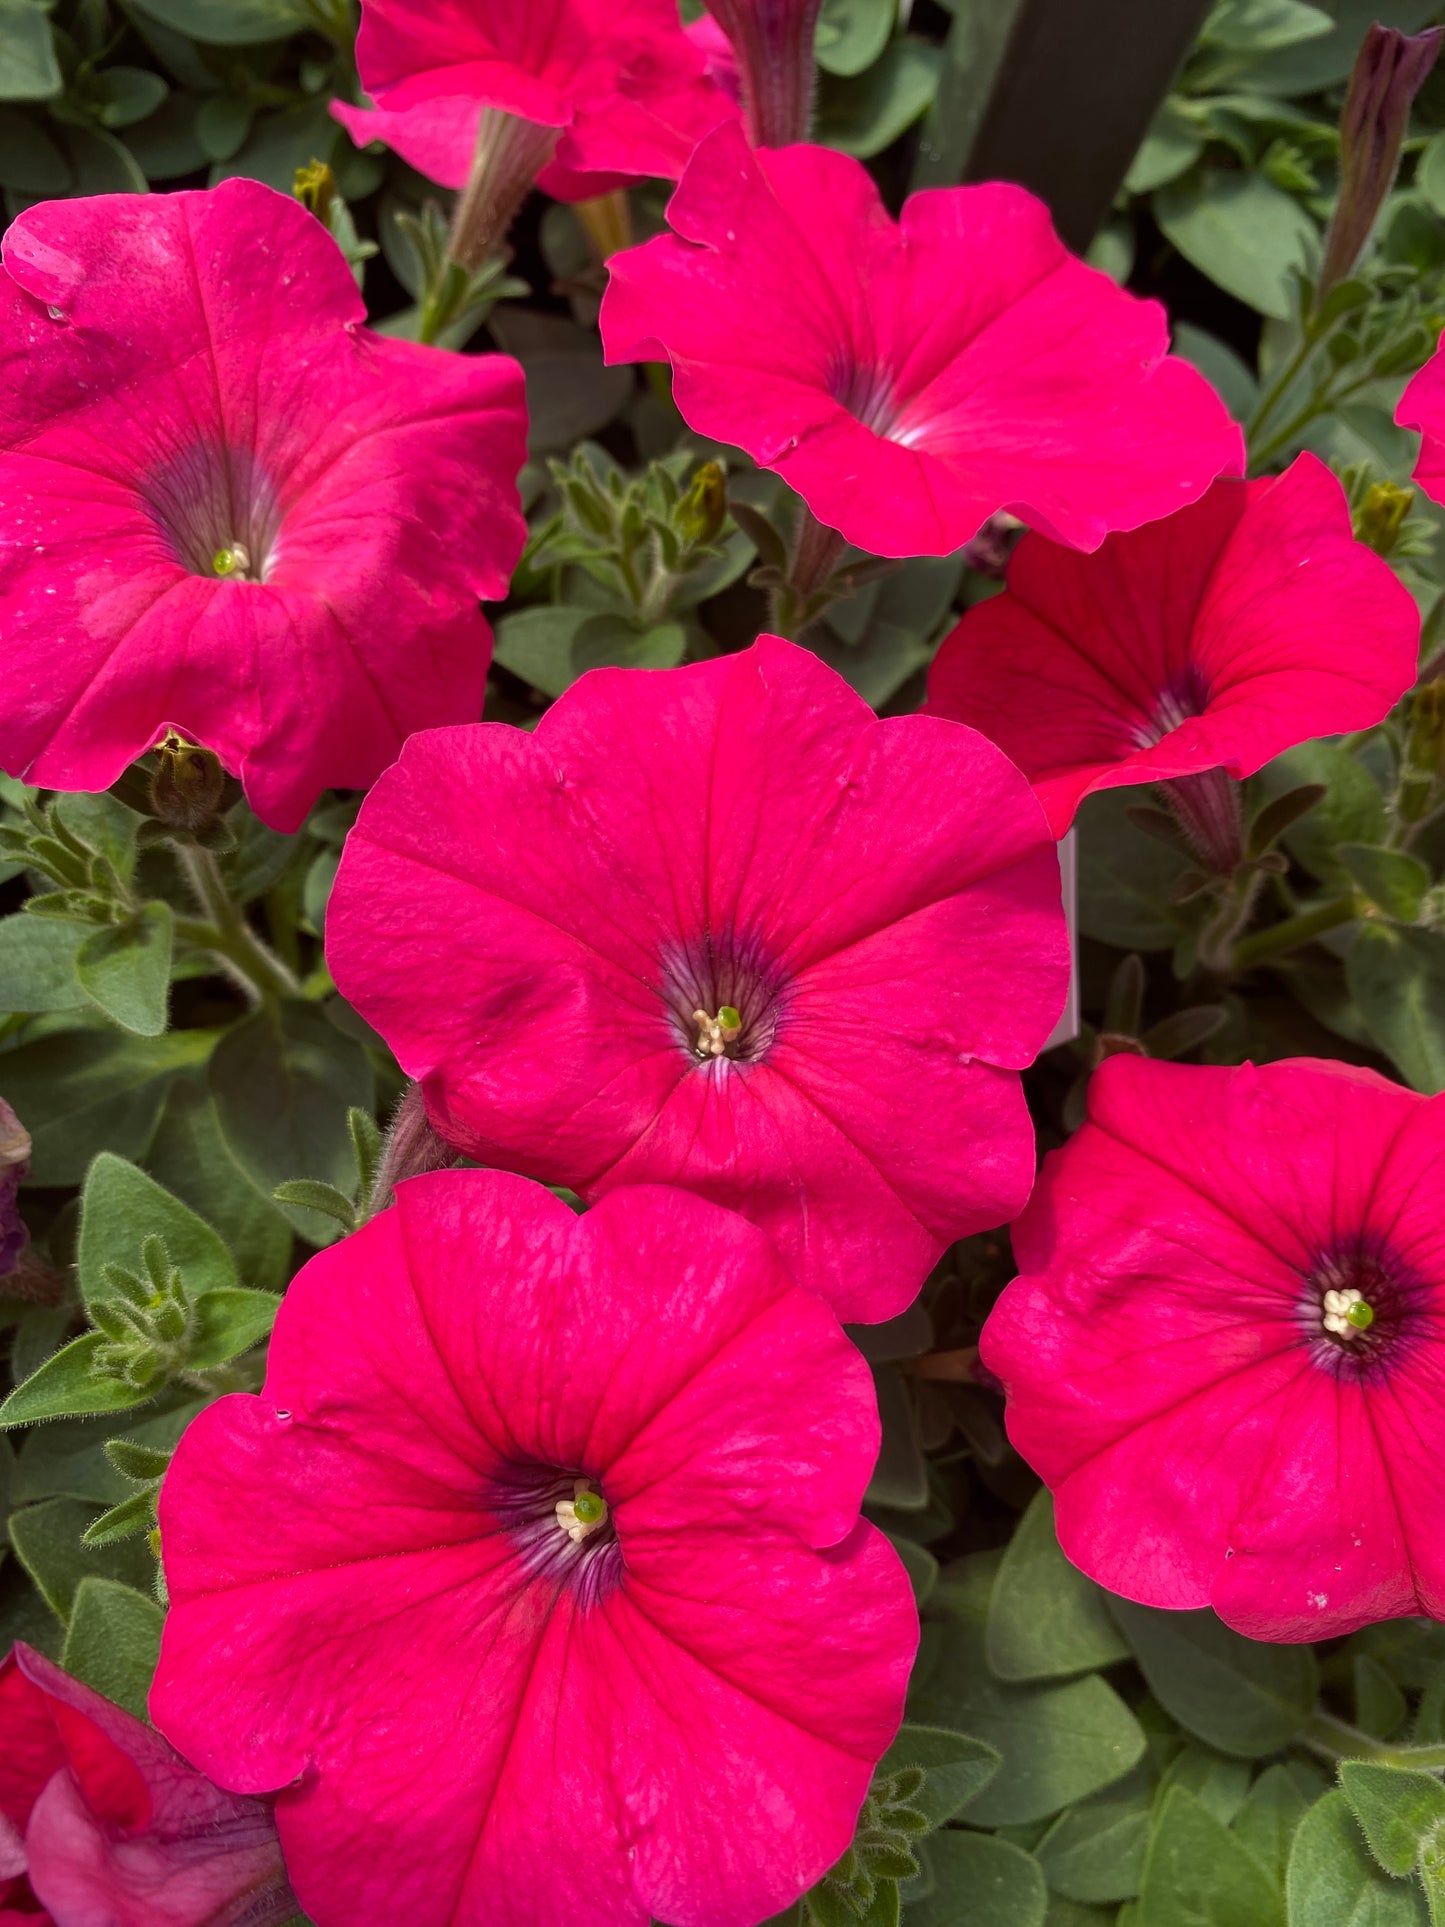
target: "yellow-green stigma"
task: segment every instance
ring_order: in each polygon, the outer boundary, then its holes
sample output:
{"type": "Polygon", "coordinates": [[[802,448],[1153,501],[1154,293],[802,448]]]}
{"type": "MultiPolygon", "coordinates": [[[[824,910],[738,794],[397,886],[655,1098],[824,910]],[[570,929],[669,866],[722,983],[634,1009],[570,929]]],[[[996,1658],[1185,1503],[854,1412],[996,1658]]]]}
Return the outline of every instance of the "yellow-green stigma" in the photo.
{"type": "Polygon", "coordinates": [[[212,559],[212,566],[215,575],[220,578],[248,579],[250,565],[249,553],[243,545],[235,544],[217,550],[212,559]]]}
{"type": "Polygon", "coordinates": [[[1376,1319],[1374,1309],[1356,1289],[1330,1289],[1324,1293],[1322,1304],[1322,1324],[1324,1329],[1336,1337],[1350,1339],[1370,1329],[1376,1319]]]}
{"type": "Polygon", "coordinates": [[[580,1543],[607,1524],[610,1509],[604,1497],[583,1478],[574,1483],[573,1498],[558,1501],[555,1508],[558,1525],[573,1543],[580,1543]]]}
{"type": "Polygon", "coordinates": [[[701,1008],[691,1013],[698,1030],[695,1049],[701,1057],[721,1057],[742,1032],[742,1019],[738,1009],[729,1005],[722,1005],[714,1017],[701,1008]]]}

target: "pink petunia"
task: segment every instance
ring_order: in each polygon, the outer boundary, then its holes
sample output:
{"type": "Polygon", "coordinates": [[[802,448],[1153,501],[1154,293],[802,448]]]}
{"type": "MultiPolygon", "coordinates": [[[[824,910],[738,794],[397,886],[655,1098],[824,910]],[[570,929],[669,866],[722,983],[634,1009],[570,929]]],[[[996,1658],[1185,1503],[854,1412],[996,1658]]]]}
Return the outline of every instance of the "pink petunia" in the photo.
{"type": "Polygon", "coordinates": [[[252,181],[232,180],[209,192],[71,200],[29,208],[5,235],[0,292],[0,621],[5,636],[0,766],[41,786],[101,790],[171,727],[211,748],[243,781],[256,812],[277,829],[294,830],[323,787],[369,784],[414,729],[480,714],[491,642],[477,597],[501,597],[526,536],[514,483],[525,453],[521,370],[503,356],[463,357],[373,335],[346,260],[318,222],[293,200],[252,181]]]}
{"type": "Polygon", "coordinates": [[[910,1585],[886,1539],[857,1515],[879,1441],[870,1375],[820,1300],[793,1287],[767,1240],[739,1217],[655,1186],[613,1195],[580,1219],[541,1187],[504,1173],[438,1172],[401,1185],[396,1206],[309,1263],[289,1290],[275,1328],[264,1394],[221,1399],[183,1436],[159,1501],[171,1606],[151,1706],[160,1727],[223,1782],[244,1791],[280,1788],[277,1818],[298,1897],[320,1927],[409,1919],[430,1927],[645,1927],[654,1915],[678,1927],[752,1927],[811,1885],[846,1848],[874,1766],[896,1731],[918,1632],[910,1585]]]}
{"type": "Polygon", "coordinates": [[[1008,1435],[1055,1492],[1060,1543],[1073,1562],[1115,1592],[1160,1608],[1214,1608],[1226,1622],[1255,1639],[1314,1641],[1400,1614],[1445,1615],[1445,1558],[1438,1524],[1445,1495],[1445,1419],[1436,1346],[1445,1338],[1445,1247],[1441,1241],[1445,1098],[1424,1098],[1356,1066],[1305,1059],[1221,1069],[1114,1056],[1091,1081],[1088,1123],[1046,1165],[1013,1239],[1022,1275],[1006,1288],[983,1333],[982,1357],[1008,1388],[1008,1435]]]}
{"type": "Polygon", "coordinates": [[[1395,419],[1400,426],[1421,432],[1422,444],[1413,479],[1433,501],[1445,503],[1445,348],[1437,348],[1436,352],[1413,377],[1403,393],[1395,419]]]}
{"type": "Polygon", "coordinates": [[[1044,1044],[1064,999],[1068,966],[1056,851],[1028,783],[996,748],[969,730],[933,717],[882,721],[810,652],[766,635],[745,653],[674,671],[594,670],[569,690],[530,735],[496,724],[418,736],[373,791],[348,842],[328,913],[328,956],[338,984],[421,1082],[440,1133],[477,1160],[567,1185],[589,1200],[629,1182],[676,1183],[742,1212],[771,1232],[798,1274],[848,1319],[879,1320],[904,1309],[947,1242],[1016,1213],[1033,1182],[1033,1137],[1017,1074],[1044,1044]]]}
{"type": "Polygon", "coordinates": [[[709,79],[706,55],[681,28],[675,0],[364,0],[357,50],[359,78],[377,106],[368,110],[333,101],[331,111],[359,144],[381,139],[421,172],[443,186],[460,188],[467,182],[487,109],[530,124],[536,131],[531,166],[545,191],[564,201],[591,198],[625,182],[654,176],[676,180],[698,140],[725,119],[736,119],[737,105],[709,79]]]}
{"type": "Polygon", "coordinates": [[[271,1927],[294,1918],[297,1904],[286,1878],[270,1806],[220,1791],[185,1762],[156,1732],[22,1643],[0,1663],[0,1921],[59,1927],[271,1927]]]}
{"type": "Polygon", "coordinates": [[[970,609],[943,644],[929,677],[927,710],[967,723],[996,741],[1030,777],[1058,836],[1067,829],[1082,798],[1095,790],[1185,777],[1217,767],[1244,778],[1299,741],[1378,724],[1415,678],[1420,624],[1415,601],[1386,563],[1354,539],[1345,491],[1322,463],[1306,453],[1276,480],[1216,482],[1203,501],[1135,532],[1113,536],[1087,557],[1035,535],[1022,539],[1009,566],[1006,591],[970,609]]]}
{"type": "Polygon", "coordinates": [[[741,447],[794,488],[822,524],[884,557],[950,553],[970,540],[994,511],[1007,510],[1063,542],[1092,550],[1111,529],[1132,528],[1197,499],[1217,475],[1241,468],[1242,437],[1219,399],[1193,368],[1169,355],[1165,315],[1067,254],[1041,201],[1005,183],[916,193],[895,225],[861,163],[817,146],[751,151],[739,126],[722,126],[699,145],[667,210],[674,231],[611,258],[600,324],[609,361],[670,360],[676,404],[694,430],[741,447]]]}

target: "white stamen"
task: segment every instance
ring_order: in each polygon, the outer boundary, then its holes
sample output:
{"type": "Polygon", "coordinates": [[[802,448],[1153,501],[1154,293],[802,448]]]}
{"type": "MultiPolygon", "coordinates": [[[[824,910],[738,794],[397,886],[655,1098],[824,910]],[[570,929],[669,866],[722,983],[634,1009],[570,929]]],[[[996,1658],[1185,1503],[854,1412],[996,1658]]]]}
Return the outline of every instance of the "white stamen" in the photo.
{"type": "Polygon", "coordinates": [[[728,1045],[740,1035],[741,1025],[728,1025],[722,1021],[722,1013],[714,1017],[700,1008],[692,1013],[693,1020],[699,1029],[695,1047],[700,1055],[717,1058],[724,1055],[728,1045]]]}
{"type": "Polygon", "coordinates": [[[1336,1336],[1348,1339],[1355,1339],[1361,1335],[1361,1328],[1350,1321],[1347,1315],[1351,1308],[1365,1302],[1362,1292],[1352,1288],[1342,1289],[1330,1289],[1324,1293],[1322,1303],[1323,1308],[1322,1323],[1324,1329],[1336,1336]]]}
{"type": "Polygon", "coordinates": [[[557,1523],[574,1544],[579,1544],[607,1524],[609,1509],[605,1500],[585,1478],[574,1481],[573,1499],[558,1501],[555,1508],[557,1523]],[[601,1508],[599,1516],[587,1520],[578,1516],[576,1503],[584,1494],[601,1508]]]}

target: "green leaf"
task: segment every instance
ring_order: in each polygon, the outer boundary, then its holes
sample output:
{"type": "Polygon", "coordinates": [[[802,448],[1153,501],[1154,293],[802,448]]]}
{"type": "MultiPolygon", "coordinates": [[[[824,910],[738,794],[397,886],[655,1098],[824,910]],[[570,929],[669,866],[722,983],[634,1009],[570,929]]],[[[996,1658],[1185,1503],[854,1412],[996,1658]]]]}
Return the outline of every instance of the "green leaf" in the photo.
{"type": "Polygon", "coordinates": [[[1339,1767],[1341,1785],[1373,1855],[1387,1873],[1400,1877],[1411,1873],[1427,1855],[1437,1858],[1445,1835],[1445,1788],[1430,1773],[1347,1759],[1339,1767]]]}
{"type": "Polygon", "coordinates": [[[1309,1646],[1266,1644],[1249,1640],[1225,1626],[1212,1611],[1163,1611],[1115,1599],[1112,1608],[1155,1697],[1185,1728],[1221,1752],[1248,1759],[1271,1753],[1288,1743],[1315,1707],[1319,1672],[1309,1646]]]}
{"type": "Polygon", "coordinates": [[[117,924],[94,930],[76,952],[75,969],[82,988],[100,1009],[125,1029],[143,1037],[159,1037],[166,1029],[170,978],[174,941],[174,915],[169,905],[153,901],[117,924]]]}
{"type": "Polygon", "coordinates": [[[1245,1845],[1184,1788],[1174,1787],[1167,1796],[1146,1854],[1139,1901],[1140,1927],[1284,1927],[1283,1898],[1267,1872],[1245,1845]]]}
{"type": "Polygon", "coordinates": [[[97,1156],[85,1180],[77,1261],[79,1283],[87,1304],[115,1295],[103,1272],[108,1264],[134,1269],[146,1236],[159,1236],[191,1295],[238,1284],[235,1267],[224,1242],[207,1223],[138,1168],[110,1152],[97,1156]]]}
{"type": "Polygon", "coordinates": [[[0,108],[0,182],[18,194],[51,197],[64,196],[71,185],[71,171],[64,155],[38,117],[14,108],[0,108]]]}
{"type": "Polygon", "coordinates": [[[1431,879],[1425,866],[1406,852],[1359,843],[1341,843],[1337,849],[1337,856],[1359,889],[1390,917],[1407,924],[1414,922],[1431,879]]]}
{"type": "Polygon", "coordinates": [[[862,73],[880,57],[892,34],[897,14],[896,0],[825,0],[815,31],[814,54],[820,68],[833,75],[850,76],[862,73]]]}
{"type": "Polygon", "coordinates": [[[1381,1664],[1366,1652],[1355,1655],[1353,1666],[1356,1724],[1376,1739],[1391,1739],[1404,1727],[1409,1709],[1404,1693],[1381,1664]]]}
{"type": "Polygon", "coordinates": [[[933,1837],[928,1846],[935,1873],[934,1892],[919,1900],[910,1900],[907,1912],[908,1927],[1044,1927],[1048,1901],[1043,1873],[1034,1857],[1007,1841],[978,1833],[948,1830],[933,1837]]]}
{"type": "Polygon", "coordinates": [[[1078,815],[1079,929],[1084,935],[1122,949],[1152,951],[1172,948],[1189,924],[1170,894],[1192,864],[1185,852],[1139,830],[1128,818],[1132,792],[1120,788],[1086,797],[1078,815]]]}
{"type": "Polygon", "coordinates": [[[926,1602],[936,1584],[939,1573],[939,1562],[927,1549],[906,1537],[889,1534],[890,1541],[906,1570],[913,1588],[916,1602],[920,1607],[926,1602]]]}
{"type": "Polygon", "coordinates": [[[1263,56],[1250,64],[1250,85],[1266,94],[1301,95],[1340,83],[1348,77],[1362,41],[1371,23],[1377,20],[1411,33],[1438,13],[1438,0],[1343,0],[1331,0],[1328,9],[1333,22],[1330,34],[1263,56]]]}
{"type": "Polygon", "coordinates": [[[1170,1789],[1176,1785],[1191,1793],[1221,1824],[1229,1824],[1236,1818],[1246,1801],[1251,1777],[1248,1764],[1225,1756],[1207,1747],[1190,1743],[1171,1759],[1162,1776],[1156,1794],[1156,1806],[1161,1806],[1170,1789]]]}
{"type": "Polygon", "coordinates": [[[211,1370],[246,1351],[269,1334],[282,1300],[273,1294],[237,1288],[208,1291],[195,1302],[196,1329],[188,1362],[190,1368],[198,1371],[211,1370]]]}
{"type": "Polygon", "coordinates": [[[1348,986],[1372,1036],[1415,1090],[1431,1095],[1445,1089],[1445,937],[1432,931],[1370,923],[1358,930],[1345,962],[1348,986]]]}
{"type": "Polygon", "coordinates": [[[926,1776],[923,1787],[908,1802],[936,1828],[945,1824],[963,1810],[996,1774],[1000,1761],[997,1750],[968,1734],[906,1722],[879,1764],[879,1773],[893,1773],[912,1766],[924,1769],[926,1776]]]}
{"type": "Polygon", "coordinates": [[[1445,129],[1431,138],[1416,160],[1415,185],[1437,215],[1445,216],[1445,129]]]}
{"type": "Polygon", "coordinates": [[[1276,758],[1255,779],[1272,800],[1306,785],[1323,784],[1327,790],[1324,799],[1283,834],[1284,846],[1297,861],[1321,881],[1344,890],[1351,878],[1335,852],[1340,843],[1380,844],[1389,827],[1385,799],[1376,781],[1358,759],[1332,744],[1317,741],[1302,744],[1276,758]]]}
{"type": "Polygon", "coordinates": [[[219,93],[211,96],[202,103],[195,116],[195,136],[206,159],[215,162],[229,161],[238,153],[250,132],[254,117],[254,106],[230,94],[219,93]]]}
{"type": "Polygon", "coordinates": [[[1119,1902],[1138,1894],[1150,1831],[1152,1790],[1146,1771],[1137,1769],[1121,1781],[1067,1810],[1054,1822],[1035,1849],[1051,1892],[1082,1902],[1119,1902]]]}
{"type": "Polygon", "coordinates": [[[147,1699],[156,1666],[165,1614],[153,1598],[122,1583],[100,1577],[83,1578],[76,1592],[60,1661],[66,1671],[142,1720],[147,1717],[147,1699]]]}
{"type": "Polygon", "coordinates": [[[13,914],[0,921],[0,1012],[34,1013],[78,1008],[86,1004],[86,994],[76,974],[76,957],[92,926],[53,917],[13,914]]]}
{"type": "Polygon", "coordinates": [[[10,1392],[0,1406],[0,1428],[35,1423],[48,1419],[125,1411],[146,1403],[155,1396],[155,1390],[138,1390],[96,1369],[95,1354],[108,1342],[101,1333],[89,1332],[71,1341],[10,1392]]]}
{"type": "Polygon", "coordinates": [[[170,1192],[197,1210],[203,1210],[231,1252],[239,1279],[255,1288],[278,1289],[289,1279],[293,1231],[283,1216],[247,1179],[227,1147],[210,1093],[198,1078],[184,1076],[173,1081],[146,1161],[151,1171],[170,1192]]]}
{"type": "Polygon", "coordinates": [[[1284,321],[1295,308],[1295,271],[1308,268],[1317,245],[1315,225],[1301,204],[1261,175],[1206,169],[1162,189],[1152,203],[1160,229],[1183,256],[1223,289],[1264,314],[1284,321]]]}
{"type": "Polygon", "coordinates": [[[497,662],[545,695],[560,696],[580,672],[573,666],[572,645],[578,632],[594,613],[586,608],[551,604],[522,610],[501,617],[495,625],[494,655],[497,662]]]}
{"type": "Polygon", "coordinates": [[[1096,1670],[1129,1656],[1130,1649],[1110,1615],[1104,1591],[1069,1562],[1057,1544],[1051,1494],[1041,1488],[1026,1510],[1005,1553],[993,1592],[987,1624],[987,1655],[990,1668],[999,1679],[1014,1681],[1049,1678],[1096,1670]]]}
{"type": "Polygon", "coordinates": [[[1202,32],[1206,43],[1233,51],[1267,53],[1329,34],[1333,25],[1330,14],[1301,0],[1218,0],[1202,32]]]}
{"type": "Polygon", "coordinates": [[[132,1540],[100,1549],[86,1549],[82,1544],[82,1535],[97,1515],[95,1508],[71,1499],[58,1499],[21,1509],[9,1517],[9,1535],[15,1553],[51,1610],[64,1622],[70,1619],[77,1588],[89,1576],[108,1577],[144,1591],[153,1583],[156,1565],[144,1540],[132,1540]]]}
{"type": "Polygon", "coordinates": [[[122,1148],[132,1156],[143,1156],[153,1136],[171,1077],[204,1062],[218,1034],[212,1031],[177,1031],[149,1040],[102,1027],[98,1023],[49,1034],[4,1054],[5,1098],[25,1120],[33,1141],[30,1182],[50,1187],[80,1185],[95,1154],[110,1148],[122,1148]]]}
{"type": "MultiPolygon", "coordinates": [[[[350,1106],[371,1110],[374,1084],[364,1049],[332,1026],[315,1006],[290,1003],[277,1010],[262,1008],[224,1036],[210,1063],[210,1086],[222,1132],[236,1163],[268,1200],[280,1184],[307,1176],[344,1191],[354,1182],[354,1153],[347,1116],[350,1106]]],[[[300,1205],[282,1207],[290,1223],[314,1244],[329,1243],[341,1234],[339,1226],[300,1205]]]]}
{"type": "Polygon", "coordinates": [[[1259,398],[1259,381],[1254,371],[1235,350],[1205,330],[1183,321],[1174,324],[1172,345],[1175,353],[1197,368],[1217,389],[1236,420],[1242,422],[1249,417],[1259,398]]]}
{"type": "Polygon", "coordinates": [[[305,9],[293,0],[135,0],[136,9],[191,39],[216,45],[248,45],[286,38],[308,24],[305,9]]]}
{"type": "Polygon", "coordinates": [[[1147,194],[1177,178],[1192,166],[1204,150],[1204,134],[1197,118],[1177,96],[1171,95],[1162,104],[1126,176],[1125,186],[1129,193],[1147,194]]]}
{"type": "Polygon", "coordinates": [[[161,105],[169,91],[163,78],[152,70],[118,65],[106,69],[94,77],[91,90],[101,124],[109,128],[122,128],[145,119],[161,105]]]}
{"type": "Polygon", "coordinates": [[[1252,1787],[1233,1823],[1233,1831],[1283,1889],[1294,1833],[1310,1804],[1294,1776],[1282,1764],[1268,1767],[1252,1787]]]}
{"type": "Polygon", "coordinates": [[[571,653],[576,675],[594,667],[615,666],[646,668],[671,668],[681,663],[687,647],[687,632],[680,623],[664,622],[642,631],[630,620],[620,614],[590,614],[574,634],[571,653]]]}
{"type": "Polygon", "coordinates": [[[83,1534],[82,1542],[86,1547],[103,1546],[119,1542],[150,1530],[154,1523],[154,1493],[149,1490],[133,1494],[103,1513],[83,1534]]]}
{"type": "Polygon", "coordinates": [[[942,1627],[938,1660],[916,1691],[909,1718],[971,1734],[997,1750],[1003,1764],[969,1809],[970,1821],[983,1827],[1043,1819],[1122,1777],[1140,1760],[1146,1744],[1142,1728],[1117,1693],[1097,1674],[1061,1684],[1014,1685],[992,1679],[987,1667],[984,1630],[996,1560],[976,1554],[944,1570],[932,1603],[951,1615],[942,1627]]]}
{"type": "Polygon", "coordinates": [[[1424,1894],[1416,1884],[1398,1881],[1383,1873],[1368,1851],[1345,1794],[1331,1790],[1306,1813],[1295,1834],[1286,1883],[1289,1927],[1426,1927],[1428,1916],[1424,1894]]]}
{"type": "Polygon", "coordinates": [[[0,0],[0,100],[38,100],[52,97],[62,91],[63,79],[54,51],[48,9],[37,0],[0,0]]]}
{"type": "Polygon", "coordinates": [[[893,41],[866,72],[851,78],[824,76],[815,136],[821,143],[861,159],[870,159],[892,143],[927,110],[936,92],[943,61],[942,50],[912,35],[893,41]]]}
{"type": "Polygon", "coordinates": [[[879,1455],[866,1495],[870,1503],[905,1511],[920,1511],[928,1502],[927,1465],[922,1455],[912,1403],[897,1366],[885,1364],[872,1366],[880,1419],[881,1434],[879,1455]]]}
{"type": "Polygon", "coordinates": [[[278,1203],[301,1206],[334,1218],[348,1232],[356,1227],[356,1210],[350,1198],[333,1187],[313,1180],[292,1180],[277,1187],[274,1196],[278,1203]]]}

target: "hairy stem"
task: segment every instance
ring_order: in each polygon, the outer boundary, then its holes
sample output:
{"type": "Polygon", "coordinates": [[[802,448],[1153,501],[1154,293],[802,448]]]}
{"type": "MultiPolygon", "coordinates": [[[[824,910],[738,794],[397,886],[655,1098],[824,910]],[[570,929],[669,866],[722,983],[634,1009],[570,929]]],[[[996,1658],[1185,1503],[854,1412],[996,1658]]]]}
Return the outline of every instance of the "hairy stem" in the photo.
{"type": "Polygon", "coordinates": [[[208,921],[179,918],[176,932],[186,941],[217,956],[247,993],[260,1003],[271,1003],[301,994],[296,978],[250,926],[239,906],[231,898],[213,854],[197,845],[176,845],[176,861],[208,921]]]}
{"type": "Polygon", "coordinates": [[[1367,907],[1365,899],[1356,892],[1297,914],[1237,942],[1234,947],[1231,961],[1233,970],[1240,971],[1302,947],[1320,936],[1361,916],[1367,907]]]}

